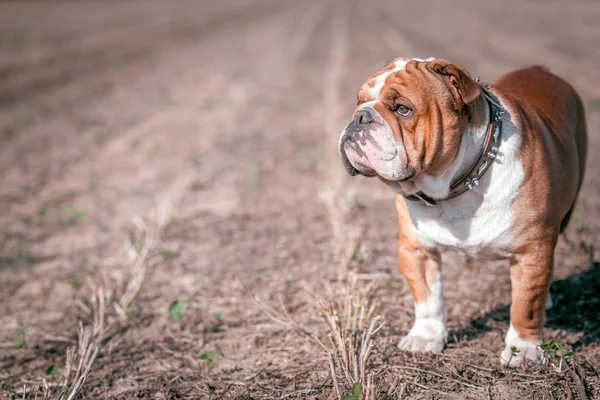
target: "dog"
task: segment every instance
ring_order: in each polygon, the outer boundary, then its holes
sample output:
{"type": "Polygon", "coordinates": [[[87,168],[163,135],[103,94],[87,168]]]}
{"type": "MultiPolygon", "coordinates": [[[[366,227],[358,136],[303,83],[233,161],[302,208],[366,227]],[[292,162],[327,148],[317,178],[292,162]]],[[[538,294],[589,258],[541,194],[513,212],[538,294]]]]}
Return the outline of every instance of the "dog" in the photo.
{"type": "Polygon", "coordinates": [[[395,192],[399,230],[398,249],[399,267],[410,288],[415,303],[415,320],[410,332],[398,342],[401,349],[417,352],[442,352],[447,340],[441,274],[441,250],[454,249],[476,259],[510,259],[512,298],[509,328],[505,338],[505,347],[500,356],[502,364],[517,367],[535,366],[543,362],[542,333],[553,270],[555,246],[559,235],[567,226],[583,180],[586,157],[587,137],[584,111],[581,99],[570,85],[543,67],[535,66],[510,72],[489,85],[483,85],[462,67],[444,59],[411,59],[397,58],[369,78],[361,87],[352,120],[341,133],[338,148],[343,165],[349,174],[376,177],[395,192]]]}

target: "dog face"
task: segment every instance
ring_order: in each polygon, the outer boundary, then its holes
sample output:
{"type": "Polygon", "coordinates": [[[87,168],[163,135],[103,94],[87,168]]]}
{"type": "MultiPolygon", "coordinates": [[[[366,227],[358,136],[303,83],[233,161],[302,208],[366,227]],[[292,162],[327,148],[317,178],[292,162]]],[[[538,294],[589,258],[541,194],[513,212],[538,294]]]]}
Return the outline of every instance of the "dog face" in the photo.
{"type": "Polygon", "coordinates": [[[394,60],[367,80],[358,93],[358,105],[351,121],[342,132],[338,146],[343,165],[350,175],[374,176],[391,185],[399,185],[401,191],[409,194],[416,191],[411,181],[423,174],[439,175],[448,169],[458,153],[461,138],[469,119],[469,107],[480,95],[480,88],[464,69],[442,59],[410,60],[399,58],[394,60]]]}

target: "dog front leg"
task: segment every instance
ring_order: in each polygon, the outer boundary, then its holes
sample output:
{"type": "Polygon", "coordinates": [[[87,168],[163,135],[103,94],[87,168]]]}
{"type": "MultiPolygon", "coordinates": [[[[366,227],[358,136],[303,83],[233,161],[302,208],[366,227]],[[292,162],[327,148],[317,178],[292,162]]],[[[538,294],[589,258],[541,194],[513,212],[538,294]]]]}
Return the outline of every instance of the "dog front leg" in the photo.
{"type": "Polygon", "coordinates": [[[427,352],[440,353],[444,348],[447,338],[447,334],[444,315],[444,309],[441,273],[441,254],[436,250],[426,249],[411,238],[405,235],[401,231],[399,240],[398,253],[399,266],[411,290],[415,306],[415,321],[413,327],[405,337],[401,339],[398,345],[400,349],[419,352],[427,352]]]}
{"type": "Polygon", "coordinates": [[[543,353],[539,347],[542,340],[542,330],[544,323],[548,292],[551,283],[553,268],[553,256],[556,239],[532,243],[519,250],[511,263],[512,302],[510,310],[510,326],[505,339],[505,348],[501,355],[502,364],[517,367],[523,367],[539,365],[543,360],[543,353]]]}

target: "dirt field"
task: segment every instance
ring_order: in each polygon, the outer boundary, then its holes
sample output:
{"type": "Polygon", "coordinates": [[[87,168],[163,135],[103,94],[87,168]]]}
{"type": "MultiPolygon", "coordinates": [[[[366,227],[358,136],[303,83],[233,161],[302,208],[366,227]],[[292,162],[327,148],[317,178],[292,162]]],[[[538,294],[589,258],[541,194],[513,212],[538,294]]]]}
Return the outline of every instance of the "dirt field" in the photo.
{"type": "Polygon", "coordinates": [[[600,399],[600,261],[595,253],[600,231],[600,7],[598,1],[397,1],[345,2],[252,0],[152,2],[0,2],[0,306],[0,398],[46,398],[161,399],[334,399],[351,391],[340,354],[335,352],[320,303],[338,311],[342,325],[364,322],[385,325],[371,336],[371,352],[360,361],[365,370],[360,380],[365,398],[450,399],[600,399]],[[556,305],[548,312],[545,340],[555,339],[575,352],[559,369],[556,356],[547,366],[517,372],[497,367],[509,322],[510,282],[506,263],[481,263],[446,254],[444,274],[450,341],[442,356],[403,353],[395,346],[413,323],[412,299],[396,267],[396,224],[392,193],[375,180],[347,177],[336,155],[336,138],[354,109],[356,92],[367,76],[396,56],[447,57],[488,81],[513,68],[540,62],[571,82],[585,99],[590,137],[588,172],[573,223],[557,248],[555,279],[551,291],[556,305]],[[338,378],[332,380],[332,361],[338,378]]]}

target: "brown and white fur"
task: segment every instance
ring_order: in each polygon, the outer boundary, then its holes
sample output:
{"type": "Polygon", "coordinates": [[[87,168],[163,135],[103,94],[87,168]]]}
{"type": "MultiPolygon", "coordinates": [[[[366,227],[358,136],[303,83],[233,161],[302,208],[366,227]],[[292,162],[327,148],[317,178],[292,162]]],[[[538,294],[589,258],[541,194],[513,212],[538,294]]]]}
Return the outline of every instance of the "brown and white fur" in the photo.
{"type": "Polygon", "coordinates": [[[509,260],[512,289],[510,324],[501,361],[512,366],[538,365],[542,360],[541,342],[548,292],[552,277],[554,249],[559,235],[568,223],[583,178],[587,145],[584,111],[580,98],[571,86],[542,67],[534,67],[510,72],[488,87],[504,108],[502,136],[497,157],[478,185],[458,197],[446,199],[452,182],[468,170],[481,150],[490,118],[487,102],[478,83],[461,67],[443,59],[409,60],[398,58],[368,79],[360,90],[353,120],[342,132],[338,148],[345,167],[352,175],[376,176],[395,191],[399,230],[398,253],[399,266],[410,287],[415,303],[415,324],[398,345],[402,350],[442,352],[447,338],[441,280],[441,249],[455,249],[475,258],[509,260]],[[403,197],[421,191],[439,202],[433,207],[407,200],[403,197]]]}

